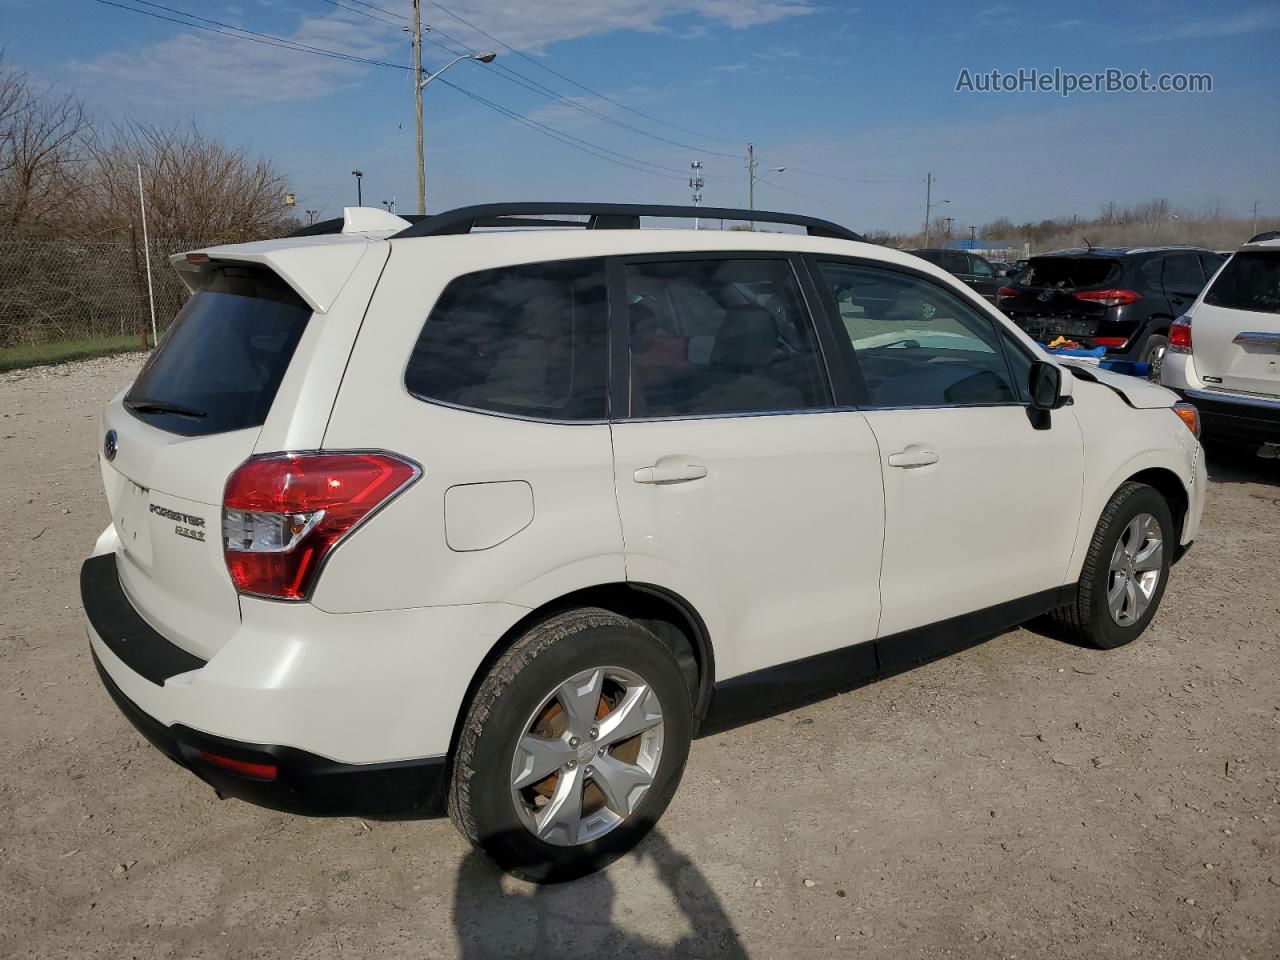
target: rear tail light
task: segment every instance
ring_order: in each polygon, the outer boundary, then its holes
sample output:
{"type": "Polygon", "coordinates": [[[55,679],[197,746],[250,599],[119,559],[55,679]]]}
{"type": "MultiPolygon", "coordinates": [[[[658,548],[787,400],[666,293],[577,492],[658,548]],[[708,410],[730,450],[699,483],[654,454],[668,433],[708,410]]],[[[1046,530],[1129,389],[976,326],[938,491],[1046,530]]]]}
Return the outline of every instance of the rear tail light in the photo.
{"type": "Polygon", "coordinates": [[[373,452],[272,454],[246,461],[228,478],[223,501],[223,538],[225,563],[238,592],[277,599],[298,600],[306,598],[326,558],[356,527],[414,481],[422,472],[416,465],[392,454],[373,452]]]}
{"type": "Polygon", "coordinates": [[[1169,330],[1167,350],[1177,353],[1189,354],[1192,350],[1192,342],[1191,315],[1182,315],[1175,320],[1169,330]]]}
{"type": "Polygon", "coordinates": [[[1005,299],[1016,297],[1019,295],[1019,291],[1013,288],[1006,286],[998,288],[996,295],[996,299],[997,303],[1005,299]]]}
{"type": "Polygon", "coordinates": [[[1128,340],[1124,337],[1096,337],[1091,339],[1096,346],[1113,347],[1121,347],[1125,345],[1128,340]]]}
{"type": "Polygon", "coordinates": [[[1201,429],[1198,409],[1190,403],[1180,402],[1174,405],[1172,409],[1198,440],[1200,436],[1201,429]]]}
{"type": "Polygon", "coordinates": [[[1141,299],[1141,295],[1135,291],[1124,289],[1102,289],[1104,290],[1081,291],[1073,294],[1074,298],[1082,301],[1097,303],[1106,307],[1112,307],[1134,303],[1141,299]]]}

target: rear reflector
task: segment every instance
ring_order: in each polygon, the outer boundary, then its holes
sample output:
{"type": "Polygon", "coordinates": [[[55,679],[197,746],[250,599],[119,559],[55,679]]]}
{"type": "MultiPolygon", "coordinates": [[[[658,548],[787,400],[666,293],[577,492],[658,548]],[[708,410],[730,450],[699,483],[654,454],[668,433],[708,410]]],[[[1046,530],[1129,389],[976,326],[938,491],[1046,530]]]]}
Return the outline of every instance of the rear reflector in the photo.
{"type": "Polygon", "coordinates": [[[200,751],[200,756],[206,762],[229,772],[244,776],[267,780],[275,780],[278,775],[278,767],[273,763],[264,763],[245,761],[204,751],[200,751]]]}
{"type": "Polygon", "coordinates": [[[1076,299],[1087,302],[1093,302],[1106,307],[1111,307],[1130,304],[1141,299],[1141,295],[1134,291],[1125,289],[1102,289],[1104,290],[1082,291],[1072,294],[1076,299]]]}
{"type": "Polygon", "coordinates": [[[1190,315],[1182,315],[1175,320],[1171,326],[1168,336],[1168,350],[1177,353],[1192,353],[1192,332],[1190,315]]]}
{"type": "Polygon", "coordinates": [[[1096,337],[1091,339],[1093,343],[1099,346],[1112,347],[1117,347],[1124,346],[1127,341],[1125,337],[1096,337]]]}
{"type": "Polygon", "coordinates": [[[225,563],[238,592],[275,599],[298,600],[307,598],[325,559],[359,524],[413,482],[422,472],[415,464],[389,453],[346,452],[342,453],[279,454],[253,458],[241,465],[227,481],[223,505],[223,535],[225,563]]]}
{"type": "Polygon", "coordinates": [[[1005,286],[998,289],[996,295],[997,304],[1001,300],[1015,297],[1019,295],[1019,291],[1013,288],[1005,286]]]}

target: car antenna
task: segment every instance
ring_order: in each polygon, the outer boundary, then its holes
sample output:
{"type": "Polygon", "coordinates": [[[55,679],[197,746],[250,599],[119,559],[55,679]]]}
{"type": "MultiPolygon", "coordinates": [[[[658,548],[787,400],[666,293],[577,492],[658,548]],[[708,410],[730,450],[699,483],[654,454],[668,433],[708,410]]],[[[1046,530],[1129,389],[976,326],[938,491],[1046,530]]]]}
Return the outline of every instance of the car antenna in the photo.
{"type": "Polygon", "coordinates": [[[1082,234],[1082,238],[1086,244],[1089,252],[1091,252],[1093,248],[1092,245],[1086,236],[1082,234]]]}

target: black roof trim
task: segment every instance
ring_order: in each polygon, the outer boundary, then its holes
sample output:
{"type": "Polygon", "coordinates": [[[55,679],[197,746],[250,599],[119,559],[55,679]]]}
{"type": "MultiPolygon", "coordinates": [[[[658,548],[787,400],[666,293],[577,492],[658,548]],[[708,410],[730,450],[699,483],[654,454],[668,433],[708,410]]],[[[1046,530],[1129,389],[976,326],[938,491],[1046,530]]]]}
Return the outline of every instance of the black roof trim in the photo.
{"type": "Polygon", "coordinates": [[[447,235],[466,234],[478,227],[573,226],[589,229],[639,229],[641,217],[724,219],[743,221],[804,226],[810,236],[857,241],[865,239],[855,232],[826,220],[797,214],[730,208],[609,203],[559,202],[519,202],[515,203],[496,203],[462,207],[422,219],[395,235],[391,239],[447,235]],[[587,222],[511,219],[521,217],[540,217],[545,216],[587,216],[587,222]]]}
{"type": "MultiPolygon", "coordinates": [[[[340,217],[317,222],[303,227],[286,235],[285,238],[294,238],[337,234],[342,232],[346,218],[340,217]]],[[[423,215],[417,214],[398,214],[394,214],[411,224],[415,224],[427,218],[423,215]]]]}
{"type": "Polygon", "coordinates": [[[1260,243],[1280,238],[1280,230],[1270,230],[1259,233],[1251,238],[1247,243],[1260,243]]]}

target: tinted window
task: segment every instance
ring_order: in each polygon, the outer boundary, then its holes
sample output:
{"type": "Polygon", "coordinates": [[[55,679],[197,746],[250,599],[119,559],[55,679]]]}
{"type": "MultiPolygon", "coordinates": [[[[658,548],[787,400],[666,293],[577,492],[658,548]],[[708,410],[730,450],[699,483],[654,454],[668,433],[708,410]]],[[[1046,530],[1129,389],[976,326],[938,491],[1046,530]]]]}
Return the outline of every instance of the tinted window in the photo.
{"type": "Polygon", "coordinates": [[[993,271],[989,263],[980,257],[975,255],[970,255],[972,273],[978,276],[989,277],[993,276],[993,271]]]}
{"type": "Polygon", "coordinates": [[[1028,286],[1061,289],[1074,289],[1104,284],[1119,277],[1121,269],[1118,261],[1096,257],[1047,257],[1031,257],[1026,268],[1016,279],[1020,284],[1028,286]]]}
{"type": "Polygon", "coordinates": [[[995,323],[945,290],[924,279],[876,268],[837,263],[822,263],[821,273],[836,299],[840,319],[854,351],[874,406],[927,406],[1017,403],[1023,393],[1015,387],[995,323]]]}
{"type": "Polygon", "coordinates": [[[630,413],[637,418],[802,410],[830,404],[813,331],[790,264],[782,260],[742,259],[707,260],[632,264],[625,269],[630,333],[630,413]]]}
{"type": "Polygon", "coordinates": [[[408,390],[417,396],[499,413],[560,420],[605,419],[607,366],[606,354],[607,302],[602,262],[597,259],[505,267],[464,275],[450,283],[433,308],[413,350],[404,378],[408,390]]]}
{"type": "Polygon", "coordinates": [[[123,402],[134,415],[159,428],[185,436],[206,435],[262,425],[312,311],[280,278],[262,268],[229,265],[208,271],[144,367],[123,402]]]}
{"type": "Polygon", "coordinates": [[[1215,306],[1264,313],[1280,313],[1280,252],[1246,252],[1235,254],[1220,271],[1204,297],[1204,303],[1215,306]]]}
{"type": "Polygon", "coordinates": [[[1169,289],[1189,291],[1199,291],[1205,281],[1199,258],[1196,254],[1175,254],[1165,257],[1163,277],[1164,285],[1169,289]]]}

